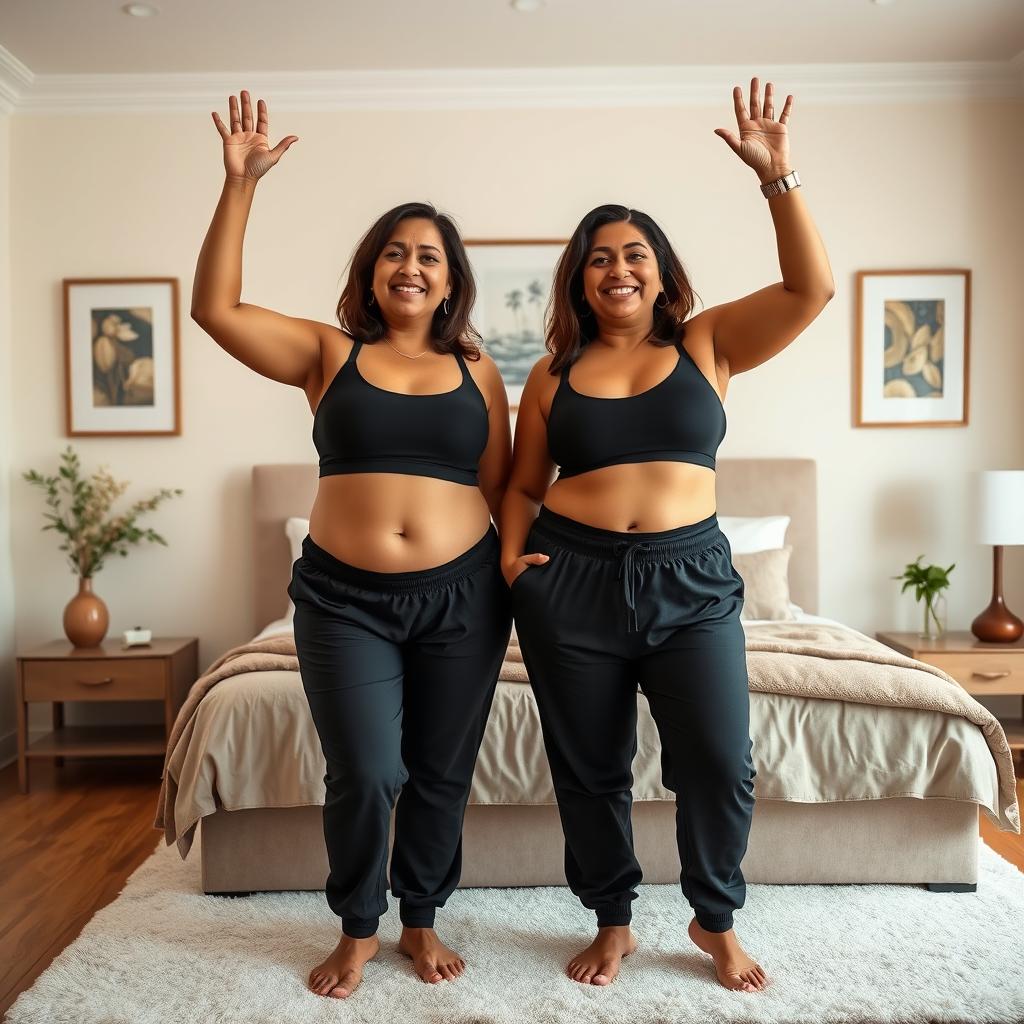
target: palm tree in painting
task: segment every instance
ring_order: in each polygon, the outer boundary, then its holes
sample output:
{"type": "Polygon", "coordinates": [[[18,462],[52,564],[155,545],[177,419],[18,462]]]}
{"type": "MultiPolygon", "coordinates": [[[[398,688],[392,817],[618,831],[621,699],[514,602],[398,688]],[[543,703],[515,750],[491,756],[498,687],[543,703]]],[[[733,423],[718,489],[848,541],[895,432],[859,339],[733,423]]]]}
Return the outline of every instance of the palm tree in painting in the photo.
{"type": "Polygon", "coordinates": [[[528,302],[531,306],[535,306],[537,311],[538,322],[542,321],[541,308],[543,300],[543,290],[540,281],[535,279],[530,282],[527,288],[528,302]]]}
{"type": "Polygon", "coordinates": [[[514,289],[506,294],[505,299],[505,304],[512,312],[516,320],[520,325],[520,329],[522,329],[522,313],[523,293],[521,289],[514,289]]]}

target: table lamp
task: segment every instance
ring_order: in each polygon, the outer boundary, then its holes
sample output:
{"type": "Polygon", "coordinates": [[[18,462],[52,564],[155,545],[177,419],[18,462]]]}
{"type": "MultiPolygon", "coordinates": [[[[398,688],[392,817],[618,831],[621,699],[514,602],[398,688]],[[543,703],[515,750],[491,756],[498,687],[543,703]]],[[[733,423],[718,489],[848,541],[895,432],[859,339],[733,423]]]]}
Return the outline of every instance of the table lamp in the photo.
{"type": "Polygon", "coordinates": [[[978,639],[987,642],[1004,643],[1016,641],[1024,632],[1024,623],[1007,608],[1003,596],[1002,570],[1003,564],[1003,545],[1024,545],[1024,470],[984,471],[979,474],[977,490],[977,539],[980,543],[994,546],[993,590],[990,604],[972,623],[972,632],[978,639]]]}

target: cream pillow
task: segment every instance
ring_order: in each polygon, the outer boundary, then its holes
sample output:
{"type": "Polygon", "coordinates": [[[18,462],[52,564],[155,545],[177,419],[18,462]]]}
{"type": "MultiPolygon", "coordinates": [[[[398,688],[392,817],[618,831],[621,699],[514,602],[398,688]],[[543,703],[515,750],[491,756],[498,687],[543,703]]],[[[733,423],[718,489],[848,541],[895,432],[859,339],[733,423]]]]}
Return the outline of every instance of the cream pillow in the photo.
{"type": "Polygon", "coordinates": [[[290,517],[285,524],[285,531],[290,545],[292,564],[302,556],[302,542],[309,532],[309,518],[290,517]]]}
{"type": "Polygon", "coordinates": [[[792,546],[786,545],[780,548],[734,555],[733,564],[744,583],[745,599],[741,614],[741,620],[776,620],[791,621],[796,619],[789,594],[788,569],[792,546]]]}
{"type": "Polygon", "coordinates": [[[785,535],[791,519],[787,514],[755,517],[718,516],[719,527],[728,540],[733,554],[744,554],[765,550],[782,548],[785,542],[785,535]]]}
{"type": "MultiPolygon", "coordinates": [[[[302,556],[302,541],[308,533],[309,525],[309,518],[291,517],[285,522],[285,531],[290,547],[292,565],[302,556]]],[[[293,602],[289,599],[287,612],[285,618],[288,622],[293,620],[295,610],[293,602]]]]}

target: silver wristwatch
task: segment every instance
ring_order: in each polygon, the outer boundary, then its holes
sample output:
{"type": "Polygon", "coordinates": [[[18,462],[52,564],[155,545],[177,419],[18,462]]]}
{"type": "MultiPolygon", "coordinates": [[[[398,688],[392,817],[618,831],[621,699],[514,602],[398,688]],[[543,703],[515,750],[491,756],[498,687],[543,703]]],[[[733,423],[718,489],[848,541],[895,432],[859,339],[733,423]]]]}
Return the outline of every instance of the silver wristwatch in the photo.
{"type": "Polygon", "coordinates": [[[801,183],[797,172],[794,170],[780,178],[762,185],[761,190],[765,197],[771,197],[799,187],[801,183]]]}

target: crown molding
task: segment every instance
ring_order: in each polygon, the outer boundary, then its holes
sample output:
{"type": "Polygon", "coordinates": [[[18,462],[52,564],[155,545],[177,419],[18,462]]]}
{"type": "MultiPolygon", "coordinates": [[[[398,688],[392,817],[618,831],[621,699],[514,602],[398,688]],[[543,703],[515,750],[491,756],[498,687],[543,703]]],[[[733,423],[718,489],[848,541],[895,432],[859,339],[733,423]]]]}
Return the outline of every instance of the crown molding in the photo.
{"type": "Polygon", "coordinates": [[[804,64],[752,67],[734,65],[481,69],[448,69],[348,71],[37,75],[0,46],[0,101],[12,114],[87,114],[207,111],[244,84],[251,92],[272,97],[275,109],[297,111],[420,109],[567,108],[707,106],[721,103],[723,83],[746,82],[752,74],[782,83],[806,104],[871,104],[918,103],[964,99],[1024,99],[1024,50],[1007,62],[804,64]]]}
{"type": "Polygon", "coordinates": [[[1010,66],[1016,76],[1018,84],[1023,94],[1024,92],[1024,49],[1009,61],[1010,66]]]}
{"type": "Polygon", "coordinates": [[[28,68],[4,47],[0,46],[0,113],[13,113],[17,105],[20,96],[32,86],[34,76],[28,68]]]}

